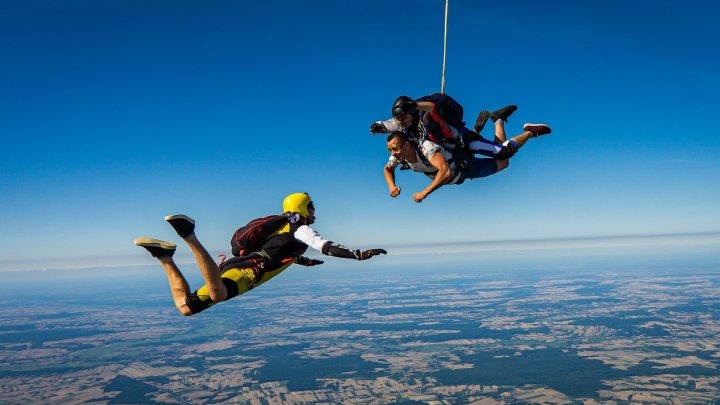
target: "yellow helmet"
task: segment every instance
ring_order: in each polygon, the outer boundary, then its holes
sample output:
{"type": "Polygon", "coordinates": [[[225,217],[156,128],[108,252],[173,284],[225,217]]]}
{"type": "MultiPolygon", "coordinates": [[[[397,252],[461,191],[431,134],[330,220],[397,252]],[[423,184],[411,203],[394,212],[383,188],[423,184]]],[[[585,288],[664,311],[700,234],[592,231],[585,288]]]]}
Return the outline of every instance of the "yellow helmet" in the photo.
{"type": "Polygon", "coordinates": [[[310,219],[309,208],[314,210],[313,204],[310,196],[306,193],[294,193],[289,195],[284,199],[283,204],[283,213],[295,213],[304,218],[310,219]]]}

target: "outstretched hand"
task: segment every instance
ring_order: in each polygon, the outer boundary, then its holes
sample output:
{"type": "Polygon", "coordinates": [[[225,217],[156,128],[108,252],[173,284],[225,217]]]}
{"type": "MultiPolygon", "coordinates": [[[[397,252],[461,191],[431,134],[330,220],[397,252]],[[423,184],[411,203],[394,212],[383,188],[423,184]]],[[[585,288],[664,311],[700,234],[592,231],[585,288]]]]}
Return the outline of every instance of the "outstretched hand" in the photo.
{"type": "Polygon", "coordinates": [[[370,130],[373,134],[379,132],[383,130],[383,129],[382,125],[376,122],[372,124],[371,123],[370,130]]]}
{"type": "Polygon", "coordinates": [[[390,190],[390,196],[394,198],[398,196],[401,192],[401,188],[398,186],[396,186],[390,190]]]}
{"type": "Polygon", "coordinates": [[[356,251],[356,255],[359,261],[360,260],[365,260],[369,259],[374,256],[382,254],[387,254],[387,251],[383,249],[368,249],[370,250],[360,251],[356,251]]]}
{"type": "Polygon", "coordinates": [[[324,261],[315,259],[304,258],[303,256],[303,258],[297,261],[297,264],[308,267],[319,265],[324,263],[324,261]]]}

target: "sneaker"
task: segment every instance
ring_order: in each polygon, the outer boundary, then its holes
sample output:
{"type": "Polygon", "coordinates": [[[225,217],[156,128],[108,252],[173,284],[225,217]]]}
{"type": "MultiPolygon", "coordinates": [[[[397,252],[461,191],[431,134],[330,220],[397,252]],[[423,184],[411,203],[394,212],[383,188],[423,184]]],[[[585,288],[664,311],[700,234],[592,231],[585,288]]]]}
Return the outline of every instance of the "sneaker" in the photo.
{"type": "Polygon", "coordinates": [[[134,240],[134,244],[141,247],[145,248],[152,256],[157,258],[166,257],[172,257],[176,249],[176,244],[156,239],[144,237],[145,238],[139,238],[134,240]]]}
{"type": "Polygon", "coordinates": [[[185,215],[176,214],[178,215],[169,215],[164,218],[174,229],[181,238],[186,238],[194,233],[195,221],[191,218],[185,215]]]}
{"type": "Polygon", "coordinates": [[[509,105],[504,107],[490,113],[490,117],[493,122],[498,121],[496,120],[501,119],[506,122],[513,112],[517,110],[518,107],[515,105],[509,105]]]}
{"type": "Polygon", "coordinates": [[[490,112],[486,110],[482,110],[479,114],[476,120],[474,127],[475,132],[480,133],[484,127],[487,121],[490,116],[490,112]]]}
{"type": "Polygon", "coordinates": [[[526,123],[523,127],[523,131],[528,131],[533,133],[534,137],[537,137],[543,135],[549,134],[551,133],[551,129],[548,125],[544,124],[538,124],[526,123]]]}

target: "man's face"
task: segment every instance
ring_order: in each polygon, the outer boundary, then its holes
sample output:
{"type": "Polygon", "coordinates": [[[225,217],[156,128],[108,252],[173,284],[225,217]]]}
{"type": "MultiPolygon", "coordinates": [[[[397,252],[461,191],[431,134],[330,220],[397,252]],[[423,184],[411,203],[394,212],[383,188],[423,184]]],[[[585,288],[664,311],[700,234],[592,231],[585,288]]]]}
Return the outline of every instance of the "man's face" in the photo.
{"type": "Polygon", "coordinates": [[[406,145],[406,142],[401,141],[397,138],[392,138],[387,144],[388,150],[392,156],[399,160],[402,160],[403,151],[406,145]]]}

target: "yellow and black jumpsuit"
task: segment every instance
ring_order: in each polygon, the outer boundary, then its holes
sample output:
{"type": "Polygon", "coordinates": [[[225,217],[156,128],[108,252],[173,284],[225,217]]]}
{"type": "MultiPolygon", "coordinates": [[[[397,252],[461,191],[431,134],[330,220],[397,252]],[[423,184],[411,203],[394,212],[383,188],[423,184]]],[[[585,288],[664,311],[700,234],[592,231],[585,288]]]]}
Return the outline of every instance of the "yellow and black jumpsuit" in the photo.
{"type": "MultiPolygon", "coordinates": [[[[260,251],[243,256],[234,257],[221,264],[221,279],[227,290],[227,300],[240,295],[272,279],[294,263],[301,262],[308,259],[302,256],[309,246],[314,248],[326,255],[358,259],[358,251],[353,251],[345,247],[323,239],[313,229],[306,225],[286,223],[277,230],[264,242],[260,251]]],[[[188,297],[187,304],[193,314],[197,314],[215,304],[210,297],[206,284],[188,297]]]]}

